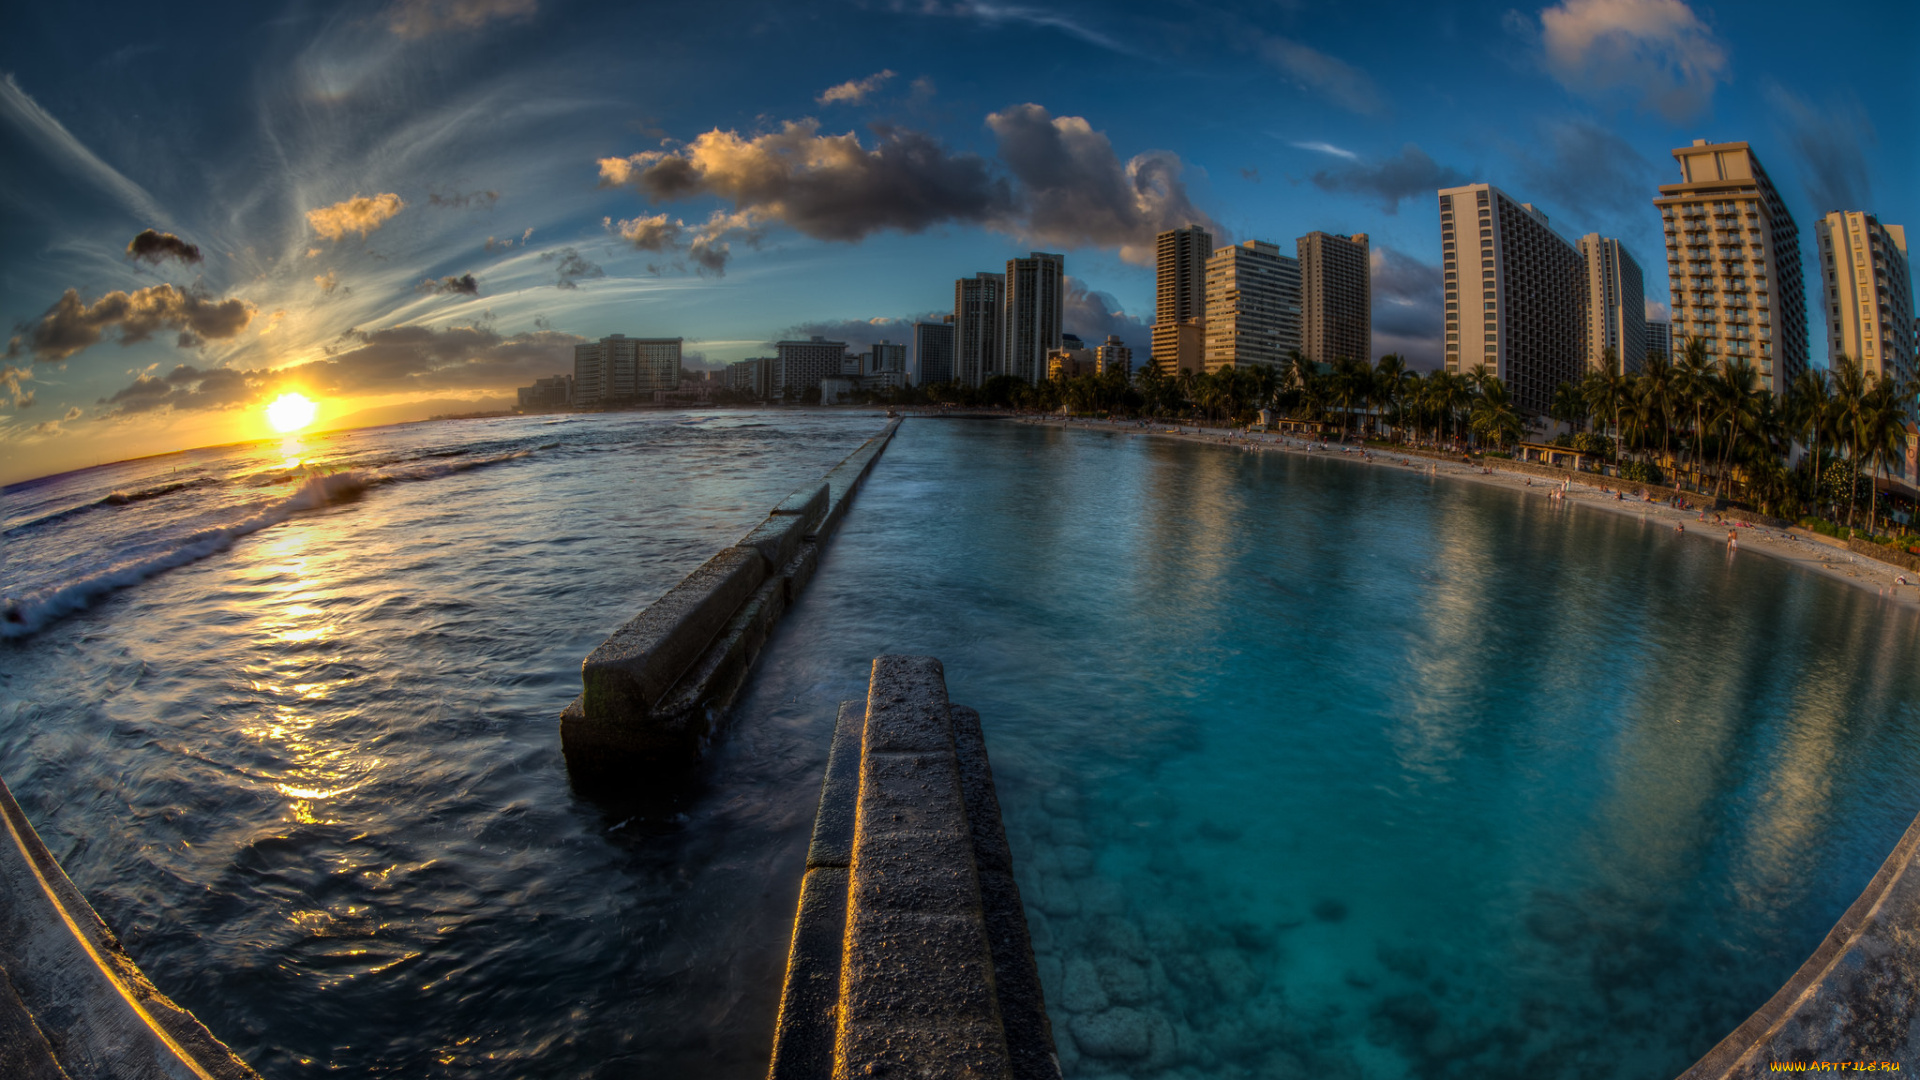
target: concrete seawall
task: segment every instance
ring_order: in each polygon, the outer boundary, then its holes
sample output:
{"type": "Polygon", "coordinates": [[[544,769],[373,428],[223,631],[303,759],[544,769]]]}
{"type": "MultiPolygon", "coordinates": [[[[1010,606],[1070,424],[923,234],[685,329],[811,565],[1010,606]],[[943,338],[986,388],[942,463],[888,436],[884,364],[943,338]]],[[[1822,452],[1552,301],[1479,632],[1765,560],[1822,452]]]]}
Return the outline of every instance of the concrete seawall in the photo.
{"type": "Polygon", "coordinates": [[[838,1080],[870,1076],[957,1077],[1057,1080],[1061,1074],[977,712],[948,702],[940,661],[924,657],[884,656],[874,661],[867,700],[841,705],[801,893],[775,1035],[769,1080],[838,1080]]]}
{"type": "Polygon", "coordinates": [[[257,1080],[259,1076],[186,1011],[170,1000],[145,976],[47,850],[4,783],[0,781],[0,820],[4,820],[4,836],[0,836],[0,1076],[57,1080],[257,1080]]]}
{"type": "Polygon", "coordinates": [[[1774,1074],[1773,1062],[1819,1063],[1894,1062],[1911,1068],[1920,1063],[1920,821],[1918,817],[1860,896],[1837,923],[1815,953],[1771,999],[1686,1072],[1679,1080],[1748,1080],[1774,1074]]]}
{"type": "Polygon", "coordinates": [[[680,772],[701,756],[779,619],[811,579],[822,546],[843,518],[852,496],[900,424],[896,418],[821,479],[796,490],[752,532],[708,561],[620,628],[582,662],[583,693],[561,713],[561,741],[569,773],[577,785],[601,791],[631,790],[656,778],[680,772]]]}

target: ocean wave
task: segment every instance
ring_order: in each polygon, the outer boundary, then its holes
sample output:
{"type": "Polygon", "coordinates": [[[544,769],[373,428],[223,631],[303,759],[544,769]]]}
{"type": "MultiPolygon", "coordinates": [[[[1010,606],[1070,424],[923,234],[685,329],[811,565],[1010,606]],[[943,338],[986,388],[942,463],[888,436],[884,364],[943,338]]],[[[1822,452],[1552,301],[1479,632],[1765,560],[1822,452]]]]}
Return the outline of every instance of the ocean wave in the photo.
{"type": "Polygon", "coordinates": [[[208,486],[220,482],[214,477],[201,477],[192,480],[172,482],[149,488],[130,491],[116,490],[94,501],[71,506],[9,527],[0,535],[15,536],[98,509],[122,506],[147,501],[178,492],[208,486]]]}
{"type": "Polygon", "coordinates": [[[252,512],[235,521],[186,534],[162,550],[150,552],[94,569],[82,568],[60,584],[14,597],[0,598],[0,638],[27,637],[52,621],[84,608],[99,597],[228,549],[239,539],[284,522],[300,512],[351,501],[370,488],[387,484],[428,480],[527,457],[532,451],[523,450],[484,458],[446,461],[390,471],[350,470],[309,476],[290,496],[257,506],[252,512]]]}

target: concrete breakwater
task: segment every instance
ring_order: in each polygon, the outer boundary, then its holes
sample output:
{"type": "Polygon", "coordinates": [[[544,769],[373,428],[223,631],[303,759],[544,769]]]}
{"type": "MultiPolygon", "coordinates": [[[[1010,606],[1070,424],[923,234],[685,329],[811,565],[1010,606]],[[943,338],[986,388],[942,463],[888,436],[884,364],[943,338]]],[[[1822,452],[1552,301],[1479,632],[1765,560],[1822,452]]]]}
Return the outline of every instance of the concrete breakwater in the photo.
{"type": "Polygon", "coordinates": [[[146,977],[48,851],[4,783],[0,782],[0,942],[0,1075],[35,1080],[259,1080],[258,1075],[185,1010],[169,999],[146,977]]]}
{"type": "Polygon", "coordinates": [[[770,1080],[808,1080],[877,1075],[1058,1080],[1061,1074],[978,714],[948,701],[940,661],[926,657],[884,656],[874,660],[867,699],[842,704],[805,871],[775,1035],[770,1080]]]}
{"type": "Polygon", "coordinates": [[[1881,868],[1816,951],[1771,999],[1684,1074],[1679,1080],[1752,1080],[1775,1073],[1774,1062],[1817,1063],[1920,1062],[1920,818],[1916,818],[1881,868]]]}
{"type": "Polygon", "coordinates": [[[699,758],[775,626],[812,577],[823,544],[843,518],[851,498],[899,426],[896,418],[817,482],[799,487],[742,541],[721,551],[613,633],[582,662],[583,692],[561,714],[561,739],[570,777],[588,789],[615,791],[678,771],[699,758]]]}

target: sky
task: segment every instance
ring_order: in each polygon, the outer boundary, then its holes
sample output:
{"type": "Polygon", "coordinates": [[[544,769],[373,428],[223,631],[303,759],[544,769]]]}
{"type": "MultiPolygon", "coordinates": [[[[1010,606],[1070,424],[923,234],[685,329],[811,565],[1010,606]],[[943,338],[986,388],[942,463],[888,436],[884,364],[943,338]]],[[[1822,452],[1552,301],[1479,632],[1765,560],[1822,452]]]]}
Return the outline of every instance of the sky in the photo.
{"type": "Polygon", "coordinates": [[[145,454],[268,436],[264,403],[291,390],[318,402],[321,428],[499,406],[536,377],[570,371],[572,344],[611,334],[683,337],[690,367],[765,354],[770,340],[820,333],[862,344],[908,338],[908,322],[951,309],[954,281],[1037,249],[1066,255],[1069,331],[1097,340],[1113,333],[1144,353],[1153,304],[1152,239],[1162,229],[1207,223],[1220,243],[1363,231],[1373,242],[1374,346],[1429,369],[1440,359],[1439,187],[1485,181],[1541,208],[1569,240],[1594,230],[1623,240],[1646,271],[1650,313],[1664,315],[1666,283],[1655,188],[1679,180],[1671,149],[1698,139],[1751,142],[1803,229],[1828,209],[1866,209],[1892,224],[1920,224],[1915,93],[1907,64],[1920,42],[1920,4],[1689,4],[1681,0],[1569,0],[1549,6],[1492,4],[975,2],[595,4],[571,0],[393,0],[268,3],[21,5],[0,42],[0,308],[9,342],[0,367],[0,484],[145,454]]]}

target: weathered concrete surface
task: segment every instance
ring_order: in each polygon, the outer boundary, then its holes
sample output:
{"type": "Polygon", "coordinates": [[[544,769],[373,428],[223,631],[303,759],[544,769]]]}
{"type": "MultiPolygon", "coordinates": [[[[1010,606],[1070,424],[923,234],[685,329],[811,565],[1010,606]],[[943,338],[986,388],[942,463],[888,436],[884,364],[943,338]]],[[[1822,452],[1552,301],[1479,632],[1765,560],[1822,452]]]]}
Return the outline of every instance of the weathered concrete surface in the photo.
{"type": "Polygon", "coordinates": [[[5,786],[0,781],[0,813],[5,835],[0,837],[0,967],[4,967],[4,985],[0,985],[0,1076],[87,1080],[259,1080],[259,1076],[191,1016],[152,985],[54,860],[5,786]]]}
{"type": "Polygon", "coordinates": [[[819,1080],[876,1075],[1057,1080],[1060,1073],[977,714],[947,702],[943,671],[933,658],[893,656],[875,660],[867,701],[842,705],[808,858],[770,1071],[773,1080],[819,1080]],[[843,889],[838,908],[820,894],[827,886],[843,889]],[[822,980],[838,979],[832,1001],[822,1001],[822,980]],[[837,917],[831,933],[821,923],[837,917]]]}
{"type": "Polygon", "coordinates": [[[1812,956],[1774,997],[1684,1074],[1680,1080],[1738,1080],[1774,1075],[1773,1062],[1898,1062],[1910,1069],[1920,1062],[1920,820],[1916,819],[1873,879],[1812,956]]]}
{"type": "Polygon", "coordinates": [[[799,487],[737,545],[724,550],[619,629],[587,657],[582,666],[583,693],[561,713],[562,746],[570,774],[577,783],[594,790],[644,790],[660,777],[679,775],[702,755],[780,618],[812,578],[824,540],[841,519],[851,496],[899,425],[897,419],[841,462],[825,479],[799,487]]]}

